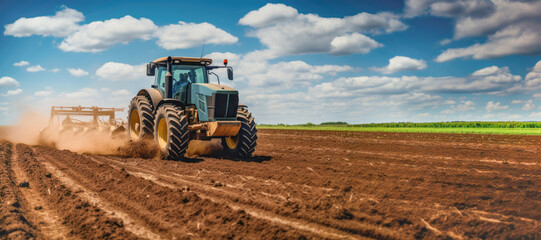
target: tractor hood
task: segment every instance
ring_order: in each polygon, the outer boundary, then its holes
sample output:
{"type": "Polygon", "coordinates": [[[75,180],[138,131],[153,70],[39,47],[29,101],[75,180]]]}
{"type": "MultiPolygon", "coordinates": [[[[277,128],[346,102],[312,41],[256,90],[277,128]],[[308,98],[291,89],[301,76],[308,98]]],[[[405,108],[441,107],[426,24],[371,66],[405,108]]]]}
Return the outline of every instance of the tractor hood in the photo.
{"type": "Polygon", "coordinates": [[[190,88],[188,99],[188,103],[196,106],[198,110],[199,119],[201,122],[221,120],[236,120],[236,117],[238,105],[238,91],[232,88],[225,86],[216,84],[204,83],[189,84],[190,88]]]}

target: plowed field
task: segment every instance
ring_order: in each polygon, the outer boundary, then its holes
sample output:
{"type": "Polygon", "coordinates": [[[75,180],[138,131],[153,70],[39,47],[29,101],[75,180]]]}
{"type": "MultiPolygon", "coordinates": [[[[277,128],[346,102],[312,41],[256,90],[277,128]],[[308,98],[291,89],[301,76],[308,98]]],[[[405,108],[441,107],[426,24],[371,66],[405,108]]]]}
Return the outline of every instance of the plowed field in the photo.
{"type": "Polygon", "coordinates": [[[0,238],[77,239],[100,238],[129,239],[239,238],[256,239],[432,239],[507,238],[539,239],[541,230],[541,136],[344,132],[260,130],[255,157],[248,159],[223,158],[218,153],[193,158],[183,162],[105,155],[81,154],[49,147],[0,142],[0,238]]]}

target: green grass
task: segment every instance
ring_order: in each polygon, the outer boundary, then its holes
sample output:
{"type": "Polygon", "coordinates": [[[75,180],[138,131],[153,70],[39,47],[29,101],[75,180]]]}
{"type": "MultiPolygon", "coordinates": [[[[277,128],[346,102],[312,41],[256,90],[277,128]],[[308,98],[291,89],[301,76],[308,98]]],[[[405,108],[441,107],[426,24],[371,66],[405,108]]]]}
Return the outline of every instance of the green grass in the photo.
{"type": "Polygon", "coordinates": [[[490,123],[486,122],[462,122],[462,125],[458,122],[453,122],[446,126],[445,123],[411,123],[389,124],[360,124],[356,125],[344,124],[340,124],[336,125],[332,124],[325,124],[317,125],[313,124],[293,125],[285,125],[281,124],[277,125],[258,125],[258,129],[272,129],[295,130],[311,130],[334,131],[355,131],[378,132],[409,132],[432,133],[451,133],[474,134],[499,134],[522,135],[541,135],[541,124],[538,122],[533,123],[529,122],[525,122],[525,124],[509,124],[509,122],[494,122],[490,123]],[[471,127],[472,124],[480,127],[471,127]]]}

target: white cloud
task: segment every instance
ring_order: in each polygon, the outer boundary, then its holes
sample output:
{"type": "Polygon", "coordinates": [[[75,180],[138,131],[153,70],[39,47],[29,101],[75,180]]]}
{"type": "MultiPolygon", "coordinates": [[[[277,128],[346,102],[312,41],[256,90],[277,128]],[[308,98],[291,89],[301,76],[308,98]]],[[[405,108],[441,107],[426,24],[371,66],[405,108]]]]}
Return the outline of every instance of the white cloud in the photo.
{"type": "Polygon", "coordinates": [[[57,11],[54,16],[44,16],[29,18],[21,18],[10,24],[5,25],[4,35],[8,35],[18,37],[27,37],[33,35],[64,37],[74,32],[79,27],[77,23],[84,20],[84,15],[76,10],[65,7],[61,11],[57,11]]]}
{"type": "Polygon", "coordinates": [[[342,55],[358,53],[365,54],[369,53],[372,50],[379,47],[382,47],[383,45],[370,38],[365,35],[358,33],[350,33],[352,34],[347,34],[340,36],[335,37],[330,44],[331,46],[330,53],[336,55],[342,55]]]}
{"type": "Polygon", "coordinates": [[[180,21],[178,24],[173,24],[160,27],[156,32],[155,35],[158,39],[157,44],[161,47],[168,50],[180,49],[184,49],[202,45],[204,41],[207,44],[232,44],[237,42],[238,38],[230,34],[223,30],[218,28],[211,24],[206,22],[197,24],[198,23],[188,23],[180,21]]]}
{"type": "Polygon", "coordinates": [[[541,61],[538,61],[531,71],[526,75],[525,80],[526,81],[525,84],[526,87],[532,89],[540,89],[541,87],[541,61]]]}
{"type": "Polygon", "coordinates": [[[487,42],[482,44],[475,44],[469,47],[449,49],[445,51],[436,58],[436,62],[443,62],[459,58],[471,57],[474,59],[489,59],[519,54],[526,55],[541,53],[541,24],[535,23],[537,24],[526,23],[528,24],[518,24],[507,27],[490,36],[487,42]]]}
{"type": "Polygon", "coordinates": [[[273,25],[278,23],[296,18],[298,11],[294,8],[287,6],[283,4],[268,4],[259,9],[251,11],[239,20],[239,24],[244,25],[251,26],[257,28],[259,28],[273,25]]]}
{"type": "Polygon", "coordinates": [[[40,96],[44,97],[49,96],[53,93],[54,93],[54,90],[50,87],[46,87],[45,89],[40,91],[37,91],[33,94],[36,96],[40,96]]]}
{"type": "Polygon", "coordinates": [[[60,71],[60,69],[58,68],[53,68],[55,69],[52,69],[49,71],[55,73],[60,71]]]}
{"type": "MultiPolygon", "coordinates": [[[[246,81],[250,88],[250,91],[271,91],[281,89],[289,89],[300,88],[310,86],[312,82],[316,82],[322,80],[326,76],[333,76],[340,72],[345,72],[354,70],[351,66],[343,65],[311,65],[303,61],[298,61],[280,62],[271,64],[265,59],[254,58],[251,54],[243,55],[239,55],[231,53],[219,53],[215,52],[205,56],[217,61],[217,65],[221,65],[221,60],[228,58],[231,66],[235,69],[235,82],[241,82],[246,81]]],[[[217,75],[221,75],[220,79],[226,79],[223,74],[225,71],[216,70],[217,75]]]]}
{"type": "Polygon", "coordinates": [[[125,44],[136,39],[142,39],[146,40],[150,39],[157,27],[150,19],[143,18],[137,19],[128,15],[116,20],[115,18],[104,21],[95,21],[81,27],[75,32],[63,40],[59,46],[60,49],[64,51],[83,52],[99,52],[109,48],[114,45],[120,43],[124,43],[125,44]]]}
{"type": "Polygon", "coordinates": [[[112,92],[111,94],[114,95],[131,95],[132,93],[125,89],[120,89],[122,90],[117,90],[112,92]]]}
{"type": "Polygon", "coordinates": [[[514,119],[514,120],[523,118],[523,116],[521,115],[515,114],[513,115],[509,115],[508,118],[510,119],[514,119]]]}
{"type": "Polygon", "coordinates": [[[409,2],[423,2],[423,9],[431,8],[431,15],[451,17],[456,18],[454,40],[459,39],[480,36],[488,36],[486,43],[477,43],[468,47],[448,49],[437,57],[435,61],[442,62],[449,61],[458,58],[488,59],[520,54],[523,55],[529,55],[541,53],[541,16],[539,13],[541,10],[541,1],[495,0],[491,2],[486,0],[464,1],[438,1],[412,0],[409,2]],[[459,14],[442,14],[437,11],[438,7],[444,8],[448,5],[450,13],[455,5],[463,5],[463,7],[457,7],[459,14]]]}
{"type": "Polygon", "coordinates": [[[12,65],[15,66],[20,67],[23,66],[28,66],[29,64],[29,62],[22,60],[24,61],[17,62],[12,65]]]}
{"type": "Polygon", "coordinates": [[[473,101],[467,100],[463,100],[458,104],[450,106],[450,108],[441,111],[442,114],[452,114],[456,112],[472,111],[476,109],[475,107],[476,105],[473,101]]]}
{"type": "Polygon", "coordinates": [[[7,107],[0,107],[0,111],[7,111],[10,109],[7,107]]]}
{"type": "Polygon", "coordinates": [[[46,69],[39,65],[34,65],[36,66],[31,66],[26,69],[26,71],[31,72],[37,72],[46,70],[46,69]]]}
{"type": "Polygon", "coordinates": [[[513,104],[523,104],[522,110],[529,111],[529,110],[533,110],[535,107],[535,103],[534,105],[533,100],[514,100],[510,103],[513,104]]]}
{"type": "MultiPolygon", "coordinates": [[[[471,75],[464,77],[457,77],[453,76],[443,77],[428,77],[406,76],[397,77],[375,76],[341,77],[333,81],[325,82],[310,88],[319,94],[330,97],[352,97],[364,94],[404,94],[410,92],[443,93],[504,93],[516,84],[520,82],[522,78],[517,75],[512,75],[507,67],[497,68],[497,69],[490,74],[485,75],[471,75]]],[[[477,71],[477,74],[481,72],[488,72],[487,70],[477,71]]]]}
{"type": "Polygon", "coordinates": [[[16,80],[10,77],[5,76],[5,77],[0,78],[0,87],[15,87],[19,86],[19,82],[16,80]]]}
{"type": "Polygon", "coordinates": [[[389,60],[389,64],[386,66],[382,68],[373,68],[373,70],[381,72],[385,74],[391,74],[400,71],[411,70],[409,71],[421,70],[426,69],[426,65],[427,66],[425,61],[421,59],[415,59],[403,56],[396,56],[390,59],[389,60]]]}
{"type": "Polygon", "coordinates": [[[103,51],[117,44],[126,44],[137,39],[148,40],[152,38],[158,38],[157,45],[168,50],[188,48],[196,46],[202,45],[204,41],[209,44],[232,44],[237,42],[238,38],[211,24],[206,22],[200,23],[188,23],[180,21],[178,24],[174,24],[158,27],[152,20],[145,18],[138,19],[128,15],[121,18],[114,18],[102,21],[94,21],[84,25],[79,25],[84,19],[83,14],[75,10],[64,7],[64,9],[57,12],[55,16],[43,16],[32,18],[22,18],[11,24],[6,25],[6,30],[3,34],[19,37],[27,37],[33,35],[52,36],[64,38],[58,46],[62,51],[71,52],[98,52],[103,51]]]}
{"type": "Polygon", "coordinates": [[[489,112],[497,110],[502,110],[507,109],[510,107],[506,105],[505,106],[501,106],[500,103],[501,102],[497,102],[489,101],[486,106],[485,108],[487,112],[489,112]]]}
{"type": "Polygon", "coordinates": [[[541,112],[534,112],[530,114],[529,117],[541,119],[541,112]]]}
{"type": "Polygon", "coordinates": [[[6,94],[0,94],[3,96],[14,96],[19,94],[23,92],[23,90],[21,89],[17,89],[13,90],[8,90],[6,94]]]}
{"type": "Polygon", "coordinates": [[[534,98],[541,99],[541,93],[537,93],[533,95],[534,98]]]}
{"type": "Polygon", "coordinates": [[[97,69],[95,75],[103,79],[114,81],[126,81],[130,80],[143,79],[147,78],[146,73],[146,64],[136,65],[131,65],[123,63],[112,62],[108,62],[97,69]]]}
{"type": "Polygon", "coordinates": [[[63,93],[60,95],[70,98],[79,98],[92,97],[98,95],[98,91],[96,89],[90,88],[83,88],[74,92],[67,93],[63,93]]]}
{"type": "Polygon", "coordinates": [[[379,34],[405,30],[407,26],[399,20],[398,16],[390,13],[382,12],[377,14],[363,13],[342,18],[327,18],[312,14],[306,14],[298,13],[296,9],[285,5],[269,3],[259,9],[250,12],[239,20],[239,24],[250,26],[256,29],[249,32],[249,36],[257,37],[261,43],[268,48],[263,56],[270,58],[296,54],[319,53],[345,54],[366,53],[375,48],[382,46],[381,44],[361,33],[379,34]]]}
{"type": "Polygon", "coordinates": [[[214,52],[204,56],[205,58],[209,58],[213,60],[213,65],[218,65],[222,64],[224,59],[228,59],[228,62],[236,64],[238,64],[239,59],[240,61],[241,56],[230,52],[220,53],[222,52],[214,52]]]}
{"type": "Polygon", "coordinates": [[[455,0],[451,1],[447,0],[405,0],[405,17],[413,17],[428,13],[435,16],[454,17],[466,17],[479,18],[487,16],[493,13],[496,9],[494,3],[489,0],[455,0]]]}
{"type": "Polygon", "coordinates": [[[80,68],[75,69],[73,68],[67,68],[68,72],[73,76],[74,76],[78,77],[87,76],[89,73],[80,68]]]}

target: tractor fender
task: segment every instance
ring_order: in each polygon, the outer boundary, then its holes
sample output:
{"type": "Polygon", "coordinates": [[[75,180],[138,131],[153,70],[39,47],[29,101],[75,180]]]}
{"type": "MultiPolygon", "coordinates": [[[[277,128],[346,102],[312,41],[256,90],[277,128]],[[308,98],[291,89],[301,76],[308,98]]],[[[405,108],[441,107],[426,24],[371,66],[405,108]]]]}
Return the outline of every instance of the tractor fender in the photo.
{"type": "Polygon", "coordinates": [[[141,89],[137,94],[137,96],[145,96],[150,99],[150,102],[153,108],[153,111],[156,111],[157,108],[159,103],[162,101],[163,97],[161,93],[158,89],[152,88],[150,89],[141,89]]]}
{"type": "Polygon", "coordinates": [[[181,107],[183,110],[185,106],[183,102],[177,99],[162,99],[155,107],[155,111],[162,105],[166,104],[170,104],[181,107]]]}

